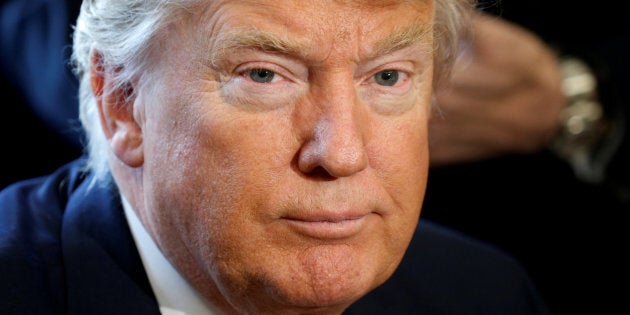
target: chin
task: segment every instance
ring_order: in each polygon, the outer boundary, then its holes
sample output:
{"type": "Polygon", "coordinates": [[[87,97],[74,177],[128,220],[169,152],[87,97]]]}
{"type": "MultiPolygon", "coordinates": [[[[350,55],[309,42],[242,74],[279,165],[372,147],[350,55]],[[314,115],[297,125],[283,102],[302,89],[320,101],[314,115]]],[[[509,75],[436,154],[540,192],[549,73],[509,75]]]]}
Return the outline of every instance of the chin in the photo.
{"type": "Polygon", "coordinates": [[[270,303],[259,304],[251,313],[260,314],[340,314],[353,303],[369,292],[370,288],[365,288],[337,286],[335,287],[326,289],[322,292],[312,292],[304,294],[295,292],[288,292],[274,288],[267,288],[266,293],[271,295],[274,300],[270,303]]]}
{"type": "Polygon", "coordinates": [[[341,244],[335,245],[326,244],[312,247],[304,250],[292,262],[284,261],[284,267],[277,266],[276,272],[283,270],[282,274],[263,273],[256,276],[255,290],[251,290],[247,296],[263,303],[257,303],[256,310],[252,313],[267,314],[340,314],[353,303],[386,280],[391,274],[393,268],[388,268],[384,272],[373,263],[379,259],[372,259],[363,255],[357,255],[350,246],[341,244]]]}

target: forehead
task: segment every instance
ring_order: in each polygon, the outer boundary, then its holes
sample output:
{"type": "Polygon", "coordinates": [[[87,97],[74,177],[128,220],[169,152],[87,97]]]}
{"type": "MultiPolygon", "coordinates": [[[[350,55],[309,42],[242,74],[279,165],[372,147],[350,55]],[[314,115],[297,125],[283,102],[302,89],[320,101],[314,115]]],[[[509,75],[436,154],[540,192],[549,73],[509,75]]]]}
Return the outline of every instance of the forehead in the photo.
{"type": "Polygon", "coordinates": [[[257,41],[265,45],[270,44],[275,47],[283,47],[292,52],[298,52],[305,56],[314,56],[348,48],[360,54],[369,54],[373,49],[381,50],[391,42],[402,43],[413,41],[429,41],[433,20],[433,1],[423,0],[408,1],[396,0],[324,0],[314,1],[292,0],[226,0],[212,2],[199,11],[199,19],[194,19],[199,41],[204,42],[211,47],[229,47],[241,45],[248,46],[257,41]]]}

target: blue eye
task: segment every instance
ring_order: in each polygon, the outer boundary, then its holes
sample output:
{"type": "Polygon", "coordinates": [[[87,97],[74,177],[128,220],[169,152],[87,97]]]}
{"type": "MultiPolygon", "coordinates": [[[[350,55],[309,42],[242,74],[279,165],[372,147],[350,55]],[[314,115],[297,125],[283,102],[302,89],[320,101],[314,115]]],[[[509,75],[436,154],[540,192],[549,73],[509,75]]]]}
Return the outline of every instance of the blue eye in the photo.
{"type": "Polygon", "coordinates": [[[387,70],[376,73],[374,77],[377,84],[385,86],[393,86],[398,82],[399,78],[399,72],[395,70],[387,70]]]}
{"type": "Polygon", "coordinates": [[[255,82],[260,83],[267,83],[272,82],[275,76],[275,72],[265,69],[253,69],[248,71],[249,78],[255,82]]]}

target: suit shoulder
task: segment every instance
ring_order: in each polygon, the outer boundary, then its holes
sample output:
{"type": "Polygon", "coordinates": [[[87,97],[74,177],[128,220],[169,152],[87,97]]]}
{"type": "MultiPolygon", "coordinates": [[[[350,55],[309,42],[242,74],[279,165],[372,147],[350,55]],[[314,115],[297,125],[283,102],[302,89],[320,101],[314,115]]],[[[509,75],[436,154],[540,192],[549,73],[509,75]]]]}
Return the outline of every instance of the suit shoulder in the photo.
{"type": "Polygon", "coordinates": [[[59,309],[58,301],[63,301],[62,297],[51,298],[50,295],[63,295],[64,272],[60,238],[64,212],[69,194],[80,179],[80,162],[74,162],[62,167],[51,175],[22,181],[9,185],[0,192],[0,266],[0,276],[4,284],[0,287],[0,312],[9,313],[34,311],[44,309],[59,309]]]}
{"type": "Polygon", "coordinates": [[[414,314],[517,314],[528,315],[549,314],[547,307],[527,273],[516,259],[495,247],[467,236],[450,228],[425,220],[421,220],[413,239],[402,261],[390,279],[351,307],[348,314],[377,314],[381,313],[414,314]]]}

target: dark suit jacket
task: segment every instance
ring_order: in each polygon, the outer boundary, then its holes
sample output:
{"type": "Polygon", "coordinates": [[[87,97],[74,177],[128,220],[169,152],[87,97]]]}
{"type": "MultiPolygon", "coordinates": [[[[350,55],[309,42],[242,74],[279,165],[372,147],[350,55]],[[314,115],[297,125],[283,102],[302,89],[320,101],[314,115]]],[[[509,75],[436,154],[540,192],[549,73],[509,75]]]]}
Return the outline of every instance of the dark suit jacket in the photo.
{"type": "MultiPolygon", "coordinates": [[[[85,160],[80,159],[61,168],[52,175],[11,185],[0,193],[0,314],[159,314],[159,309],[125,219],[118,192],[114,189],[95,186],[89,190],[91,174],[82,172],[85,160]]],[[[348,309],[346,314],[512,314],[547,314],[545,306],[523,269],[511,258],[487,246],[427,221],[422,221],[402,264],[390,280],[348,309]]]]}

